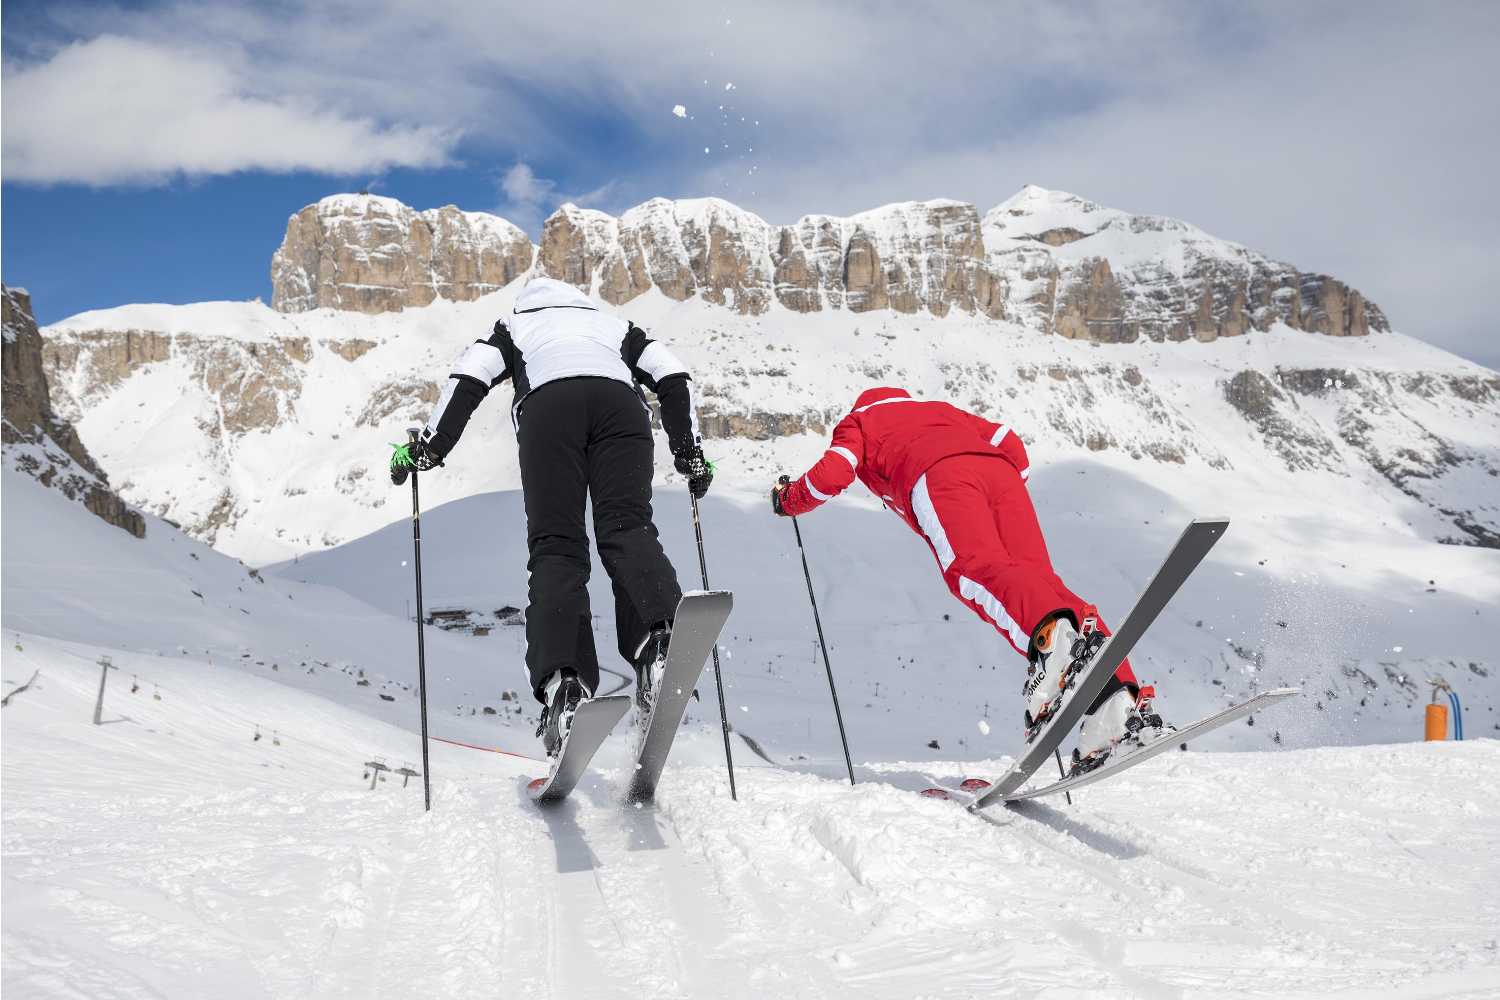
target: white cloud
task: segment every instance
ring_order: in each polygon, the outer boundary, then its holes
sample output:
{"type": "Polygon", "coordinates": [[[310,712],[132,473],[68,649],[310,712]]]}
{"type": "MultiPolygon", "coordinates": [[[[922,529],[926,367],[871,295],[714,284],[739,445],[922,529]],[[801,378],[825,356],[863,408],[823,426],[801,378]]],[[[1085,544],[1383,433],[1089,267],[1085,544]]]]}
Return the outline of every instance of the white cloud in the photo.
{"type": "MultiPolygon", "coordinates": [[[[114,92],[84,99],[76,74],[22,107],[8,66],[4,91],[6,177],[78,174],[89,160],[129,163],[137,174],[248,168],[290,169],[281,163],[425,164],[455,155],[451,138],[462,132],[466,159],[515,164],[496,184],[502,212],[534,234],[542,216],[562,199],[622,206],[654,196],[721,195],[778,222],[809,212],[852,212],[894,200],[947,196],[991,206],[1028,181],[1070,190],[1125,209],[1177,216],[1292,262],[1347,279],[1386,308],[1397,327],[1500,364],[1482,286],[1492,284],[1500,202],[1486,195],[1500,169],[1500,92],[1487,75],[1500,39],[1500,4],[1421,4],[1375,0],[1261,6],[1192,0],[956,1],[880,7],[878,16],[842,5],[766,0],[726,16],[696,0],[663,0],[649,5],[579,2],[566,17],[537,16],[535,4],[462,0],[294,0],[268,7],[218,0],[158,3],[135,9],[53,0],[44,15],[65,37],[130,39],[153,54],[142,71],[148,79],[178,64],[180,80],[146,102],[159,113],[118,114],[114,92]],[[201,144],[163,126],[187,116],[211,141],[201,144]],[[86,107],[49,129],[47,101],[86,107]],[[216,128],[218,106],[256,130],[216,128]],[[608,176],[616,182],[571,198],[558,188],[592,186],[608,176]],[[687,120],[661,112],[679,104],[697,109],[687,120]],[[41,135],[22,150],[13,139],[41,135]]],[[[9,51],[47,51],[9,29],[9,51]]],[[[132,92],[134,76],[115,73],[105,90],[132,92]]]]}
{"type": "Polygon", "coordinates": [[[5,69],[3,171],[7,181],[83,183],[93,185],[160,182],[179,175],[214,175],[249,170],[281,171],[304,170],[335,174],[383,170],[392,166],[435,167],[446,163],[459,134],[451,128],[429,125],[382,126],[369,117],[333,109],[313,97],[276,92],[276,80],[250,79],[230,54],[186,50],[151,41],[105,35],[63,47],[45,61],[5,69]]]}
{"type": "Polygon", "coordinates": [[[542,222],[557,206],[567,202],[583,207],[597,205],[612,192],[614,185],[612,181],[590,191],[573,195],[559,194],[556,181],[537,176],[533,169],[525,162],[517,162],[500,177],[499,185],[503,198],[500,214],[535,237],[539,234],[542,222]]]}

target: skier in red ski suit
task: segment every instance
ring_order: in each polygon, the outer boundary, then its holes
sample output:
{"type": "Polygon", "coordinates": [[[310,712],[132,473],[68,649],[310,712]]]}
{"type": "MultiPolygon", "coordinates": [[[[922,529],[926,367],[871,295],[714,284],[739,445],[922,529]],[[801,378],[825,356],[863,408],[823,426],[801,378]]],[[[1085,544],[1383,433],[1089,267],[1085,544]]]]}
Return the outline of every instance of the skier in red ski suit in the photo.
{"type": "MultiPolygon", "coordinates": [[[[819,462],[796,481],[783,481],[772,490],[773,510],[784,517],[811,512],[859,479],[929,544],[951,593],[996,629],[1032,664],[1025,691],[1030,699],[1038,671],[1061,640],[1064,655],[1047,671],[1055,681],[1076,633],[1090,617],[1104,635],[1110,634],[1094,608],[1067,587],[1054,570],[1026,485],[1030,467],[1026,449],[1014,430],[943,402],[917,400],[900,388],[867,389],[833,431],[831,446],[819,462]],[[1053,633],[1059,623],[1070,627],[1054,641],[1053,633]]],[[[1134,673],[1126,660],[1091,710],[1091,716],[1113,698],[1108,725],[1097,719],[1091,741],[1087,719],[1081,751],[1106,750],[1122,735],[1128,713],[1145,708],[1134,673]]],[[[1028,713],[1036,710],[1048,692],[1028,704],[1028,713]]]]}

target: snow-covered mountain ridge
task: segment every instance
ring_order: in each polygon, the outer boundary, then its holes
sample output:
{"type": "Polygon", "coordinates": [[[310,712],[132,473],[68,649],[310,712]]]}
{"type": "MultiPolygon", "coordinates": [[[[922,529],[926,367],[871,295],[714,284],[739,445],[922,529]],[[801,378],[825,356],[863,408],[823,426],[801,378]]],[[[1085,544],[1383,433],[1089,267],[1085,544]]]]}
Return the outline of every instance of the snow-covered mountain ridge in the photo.
{"type": "MultiPolygon", "coordinates": [[[[1299,270],[1176,220],[1109,209],[1068,193],[1030,185],[983,215],[971,204],[945,199],[892,204],[846,217],[810,214],[790,225],[775,225],[722,199],[650,200],[617,216],[565,204],[546,220],[534,261],[539,272],[565,280],[613,305],[622,305],[653,289],[675,302],[696,298],[749,315],[763,315],[776,306],[796,312],[838,311],[946,315],[952,310],[995,319],[1011,316],[1030,326],[1072,338],[1102,341],[1209,339],[1268,329],[1272,323],[1335,335],[1360,335],[1390,328],[1381,310],[1338,279],[1299,270]]],[[[393,311],[443,298],[465,302],[504,284],[533,264],[533,249],[514,225],[491,214],[462,212],[453,206],[418,213],[391,198],[344,194],[329,196],[293,215],[272,264],[273,308],[291,313],[326,307],[370,313],[393,311]]]]}
{"type": "MultiPolygon", "coordinates": [[[[1397,333],[1351,338],[1318,337],[1283,326],[1211,342],[1098,344],[1042,334],[1021,322],[956,313],[940,318],[883,311],[855,316],[843,312],[740,314],[696,298],[677,303],[653,289],[621,310],[678,349],[694,371],[711,456],[719,460],[721,489],[761,491],[778,472],[797,472],[820,453],[824,434],[865,386],[900,383],[919,396],[951,399],[1016,427],[1039,463],[1084,458],[1142,465],[1169,490],[1190,477],[1235,494],[1265,487],[1303,495],[1307,504],[1360,504],[1358,515],[1384,519],[1423,538],[1492,546],[1500,537],[1500,375],[1397,333]]],[[[127,307],[78,315],[46,329],[46,360],[55,400],[128,500],[183,525],[191,534],[252,562],[272,561],[358,537],[398,517],[383,471],[384,455],[405,426],[424,420],[452,358],[510,308],[517,284],[479,299],[376,315],[326,310],[284,315],[256,302],[127,307]]],[[[448,465],[426,488],[433,504],[519,484],[504,387],[480,412],[448,465]]],[[[662,481],[673,481],[664,445],[657,453],[662,481]]]]}

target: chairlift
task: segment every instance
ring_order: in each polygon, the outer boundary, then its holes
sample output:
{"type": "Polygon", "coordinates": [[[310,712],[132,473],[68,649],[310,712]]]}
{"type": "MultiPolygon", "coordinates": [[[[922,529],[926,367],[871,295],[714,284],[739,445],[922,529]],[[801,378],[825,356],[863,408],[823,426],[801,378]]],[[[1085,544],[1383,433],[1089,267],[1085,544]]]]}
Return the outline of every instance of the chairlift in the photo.
{"type": "Polygon", "coordinates": [[[133,676],[132,685],[130,689],[130,693],[134,694],[138,692],[140,686],[138,681],[138,677],[133,676]]]}
{"type": "Polygon", "coordinates": [[[154,689],[153,694],[153,700],[158,701],[162,700],[159,690],[159,686],[153,685],[154,689]]]}
{"type": "Polygon", "coordinates": [[[279,735],[277,731],[273,729],[273,745],[278,746],[282,745],[279,739],[279,735]]]}
{"type": "Polygon", "coordinates": [[[261,740],[262,736],[257,725],[255,728],[254,734],[251,742],[257,742],[261,740]]]}

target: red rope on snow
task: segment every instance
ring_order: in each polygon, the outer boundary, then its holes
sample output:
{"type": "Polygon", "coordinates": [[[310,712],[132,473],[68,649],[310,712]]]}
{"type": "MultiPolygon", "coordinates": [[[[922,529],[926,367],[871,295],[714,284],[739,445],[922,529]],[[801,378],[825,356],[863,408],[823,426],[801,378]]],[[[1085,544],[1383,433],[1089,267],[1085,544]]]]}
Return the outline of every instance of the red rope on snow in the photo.
{"type": "Polygon", "coordinates": [[[501,754],[541,763],[546,763],[542,759],[515,752],[492,747],[483,746],[431,735],[430,739],[449,744],[471,749],[501,754]]]}

